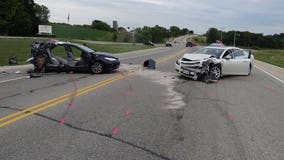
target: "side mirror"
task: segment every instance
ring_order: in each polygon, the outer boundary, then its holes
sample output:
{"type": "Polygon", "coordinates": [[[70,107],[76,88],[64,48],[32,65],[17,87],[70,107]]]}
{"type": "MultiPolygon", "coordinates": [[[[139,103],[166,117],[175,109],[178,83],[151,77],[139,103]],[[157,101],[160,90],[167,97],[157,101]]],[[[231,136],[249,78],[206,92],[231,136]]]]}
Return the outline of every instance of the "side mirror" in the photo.
{"type": "Polygon", "coordinates": [[[228,55],[223,58],[227,60],[232,59],[232,56],[231,55],[228,55]]]}

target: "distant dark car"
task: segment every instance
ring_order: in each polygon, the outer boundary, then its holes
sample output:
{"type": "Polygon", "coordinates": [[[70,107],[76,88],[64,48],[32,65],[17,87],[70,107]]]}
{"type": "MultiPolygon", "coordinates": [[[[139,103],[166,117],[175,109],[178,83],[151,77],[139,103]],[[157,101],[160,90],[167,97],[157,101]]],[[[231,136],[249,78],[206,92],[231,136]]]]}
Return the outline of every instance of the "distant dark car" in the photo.
{"type": "Polygon", "coordinates": [[[83,45],[75,43],[55,41],[56,42],[33,42],[31,49],[31,57],[27,61],[34,64],[34,71],[43,73],[44,72],[52,71],[61,72],[75,71],[86,72],[90,72],[96,74],[102,73],[104,72],[113,70],[119,68],[120,63],[118,59],[110,54],[97,52],[83,45]],[[74,58],[76,54],[78,58],[74,58]],[[65,54],[67,56],[61,56],[65,54]]]}
{"type": "Polygon", "coordinates": [[[192,42],[187,42],[186,45],[186,47],[190,47],[197,46],[197,44],[192,42]]]}
{"type": "Polygon", "coordinates": [[[154,46],[154,43],[150,41],[146,41],[145,40],[144,45],[147,45],[154,46]]]}
{"type": "Polygon", "coordinates": [[[172,43],[170,42],[166,42],[165,47],[172,47],[172,43]]]}

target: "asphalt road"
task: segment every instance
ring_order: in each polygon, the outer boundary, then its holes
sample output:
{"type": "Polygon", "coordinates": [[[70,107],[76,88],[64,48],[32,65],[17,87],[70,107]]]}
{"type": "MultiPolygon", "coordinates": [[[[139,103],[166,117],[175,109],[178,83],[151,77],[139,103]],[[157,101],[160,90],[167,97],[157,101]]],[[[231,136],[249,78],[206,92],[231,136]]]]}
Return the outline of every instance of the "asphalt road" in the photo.
{"type": "Polygon", "coordinates": [[[284,85],[258,69],[253,69],[252,76],[236,76],[224,77],[217,83],[209,84],[180,77],[174,71],[174,61],[185,52],[189,52],[196,48],[186,48],[181,37],[176,44],[170,48],[163,47],[150,50],[121,54],[119,58],[123,64],[118,71],[102,75],[54,73],[49,74],[40,78],[32,79],[25,78],[24,71],[29,67],[12,69],[0,74],[0,139],[1,148],[0,153],[0,160],[27,159],[114,159],[131,160],[135,159],[196,160],[284,160],[284,85]],[[148,57],[157,60],[157,70],[142,70],[141,65],[148,57]],[[14,74],[18,70],[23,73],[14,74]]]}

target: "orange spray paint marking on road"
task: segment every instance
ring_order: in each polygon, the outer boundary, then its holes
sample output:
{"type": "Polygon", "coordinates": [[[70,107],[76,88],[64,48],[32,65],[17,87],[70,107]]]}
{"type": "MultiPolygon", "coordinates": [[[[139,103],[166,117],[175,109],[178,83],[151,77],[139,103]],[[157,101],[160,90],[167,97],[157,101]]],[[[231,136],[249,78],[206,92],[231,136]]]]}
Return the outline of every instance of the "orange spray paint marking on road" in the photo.
{"type": "Polygon", "coordinates": [[[112,131],[113,136],[114,135],[118,133],[119,129],[118,128],[114,128],[112,131]]]}
{"type": "Polygon", "coordinates": [[[129,116],[130,114],[129,110],[128,112],[127,110],[125,113],[126,116],[129,116]]]}
{"type": "Polygon", "coordinates": [[[278,90],[276,88],[270,87],[272,88],[267,88],[273,93],[278,93],[278,90]]]}
{"type": "Polygon", "coordinates": [[[227,118],[229,121],[233,121],[233,115],[229,114],[228,113],[227,118]]]}
{"type": "Polygon", "coordinates": [[[77,94],[77,92],[78,88],[75,80],[73,79],[72,74],[74,72],[70,72],[70,77],[69,81],[72,81],[74,88],[73,92],[74,93],[70,94],[70,100],[67,106],[67,108],[64,113],[62,117],[63,117],[61,121],[60,119],[60,123],[62,126],[65,122],[65,119],[68,114],[70,108],[74,106],[74,100],[77,94]]]}
{"type": "Polygon", "coordinates": [[[213,96],[212,95],[211,93],[207,92],[206,91],[206,96],[209,97],[213,96]]]}
{"type": "Polygon", "coordinates": [[[74,106],[74,104],[75,103],[71,102],[67,105],[70,107],[74,106]]]}
{"type": "Polygon", "coordinates": [[[63,125],[64,125],[65,120],[63,118],[61,121],[60,119],[60,124],[63,125]]]}

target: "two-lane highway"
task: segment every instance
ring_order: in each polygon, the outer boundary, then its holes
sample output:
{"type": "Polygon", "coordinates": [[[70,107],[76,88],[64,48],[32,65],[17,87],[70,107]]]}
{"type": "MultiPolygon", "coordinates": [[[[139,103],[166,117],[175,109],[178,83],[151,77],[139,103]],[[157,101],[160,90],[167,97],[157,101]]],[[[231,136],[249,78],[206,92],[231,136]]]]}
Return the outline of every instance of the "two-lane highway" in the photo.
{"type": "MultiPolygon", "coordinates": [[[[14,80],[1,83],[0,98],[0,141],[1,145],[0,159],[69,159],[131,159],[202,160],[222,159],[227,160],[275,160],[284,159],[284,121],[283,117],[284,109],[284,85],[258,69],[254,69],[251,76],[240,76],[224,77],[217,83],[209,84],[180,77],[174,70],[174,62],[179,56],[195,48],[186,48],[182,36],[176,44],[169,48],[163,47],[118,55],[122,63],[120,70],[112,73],[99,75],[81,74],[51,74],[35,79],[28,79],[14,80]],[[157,70],[142,70],[141,65],[148,57],[157,60],[157,70]]],[[[16,75],[11,71],[11,75],[5,75],[4,79],[14,78],[24,76],[20,74],[16,75]]]]}

